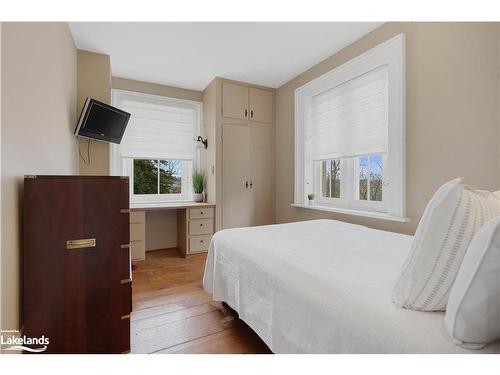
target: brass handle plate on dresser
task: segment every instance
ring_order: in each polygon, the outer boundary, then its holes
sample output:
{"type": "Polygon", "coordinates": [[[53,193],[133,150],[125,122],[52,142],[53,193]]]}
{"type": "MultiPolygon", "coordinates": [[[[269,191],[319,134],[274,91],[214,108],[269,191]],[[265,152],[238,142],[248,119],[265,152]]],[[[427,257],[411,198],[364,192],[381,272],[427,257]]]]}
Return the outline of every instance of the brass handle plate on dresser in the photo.
{"type": "Polygon", "coordinates": [[[68,240],[66,243],[66,248],[69,249],[73,249],[86,248],[95,247],[96,245],[96,239],[94,238],[88,238],[90,239],[86,239],[68,240]]]}

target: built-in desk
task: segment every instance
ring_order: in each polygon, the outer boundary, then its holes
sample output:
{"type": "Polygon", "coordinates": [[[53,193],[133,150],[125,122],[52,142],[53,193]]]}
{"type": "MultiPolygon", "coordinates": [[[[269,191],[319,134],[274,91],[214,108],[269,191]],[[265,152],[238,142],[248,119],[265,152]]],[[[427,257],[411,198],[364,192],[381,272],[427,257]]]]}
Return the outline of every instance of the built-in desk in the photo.
{"type": "Polygon", "coordinates": [[[190,254],[202,253],[208,251],[210,241],[215,229],[215,204],[207,203],[185,202],[164,203],[166,204],[145,205],[137,206],[131,205],[130,210],[130,232],[131,252],[133,260],[145,260],[146,220],[146,211],[155,210],[177,210],[177,247],[181,255],[185,257],[190,254]]]}

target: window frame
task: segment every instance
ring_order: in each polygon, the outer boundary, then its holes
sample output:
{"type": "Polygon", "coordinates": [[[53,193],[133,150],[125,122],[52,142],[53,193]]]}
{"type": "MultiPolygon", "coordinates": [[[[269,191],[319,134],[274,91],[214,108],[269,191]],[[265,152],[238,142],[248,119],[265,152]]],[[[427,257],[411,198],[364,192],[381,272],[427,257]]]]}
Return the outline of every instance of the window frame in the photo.
{"type": "Polygon", "coordinates": [[[406,221],[405,152],[405,34],[400,34],[377,46],[295,90],[295,177],[294,202],[292,206],[307,207],[307,196],[308,192],[314,192],[318,198],[316,204],[313,208],[326,208],[332,211],[339,207],[339,212],[352,211],[353,215],[358,211],[363,211],[362,216],[370,216],[369,212],[374,212],[373,217],[395,220],[406,221]],[[389,77],[388,82],[388,152],[385,156],[383,167],[384,178],[383,203],[368,201],[362,201],[354,199],[354,174],[353,161],[359,158],[344,158],[346,171],[341,178],[341,199],[321,197],[321,183],[317,173],[320,169],[312,159],[308,143],[310,131],[311,103],[312,97],[333,88],[383,65],[387,65],[389,77]],[[342,197],[342,184],[344,188],[344,197],[342,197]]]}
{"type": "MultiPolygon", "coordinates": [[[[138,158],[122,157],[120,153],[120,144],[110,144],[109,156],[110,162],[110,175],[115,176],[129,176],[129,189],[130,205],[133,207],[144,207],[179,202],[189,202],[193,200],[193,192],[191,188],[191,177],[193,169],[198,168],[202,165],[201,154],[201,150],[195,140],[195,136],[192,143],[195,150],[195,160],[191,161],[187,160],[182,160],[183,164],[182,169],[182,194],[134,194],[134,180],[133,159],[152,160],[164,160],[166,159],[153,155],[147,158],[138,158]]],[[[156,95],[117,89],[111,89],[111,102],[115,107],[121,95],[140,97],[143,101],[149,99],[189,105],[197,112],[195,127],[195,134],[202,135],[203,109],[201,102],[156,95]]]]}
{"type": "Polygon", "coordinates": [[[346,196],[342,193],[346,191],[346,184],[347,182],[345,177],[348,167],[346,164],[346,159],[341,159],[340,170],[340,198],[326,197],[322,196],[322,184],[323,174],[321,165],[322,161],[315,162],[314,171],[314,192],[316,197],[316,202],[319,204],[335,206],[346,206],[346,196]]]}
{"type": "MultiPolygon", "coordinates": [[[[317,198],[316,201],[319,205],[335,207],[341,207],[345,209],[351,208],[366,211],[387,212],[386,202],[384,199],[386,192],[386,186],[383,181],[382,201],[360,200],[359,197],[359,157],[351,158],[341,159],[340,178],[340,198],[332,198],[322,196],[322,174],[321,161],[315,162],[314,181],[314,192],[317,198]]],[[[387,155],[382,155],[383,161],[383,177],[385,174],[385,163],[387,159],[387,155]]]]}

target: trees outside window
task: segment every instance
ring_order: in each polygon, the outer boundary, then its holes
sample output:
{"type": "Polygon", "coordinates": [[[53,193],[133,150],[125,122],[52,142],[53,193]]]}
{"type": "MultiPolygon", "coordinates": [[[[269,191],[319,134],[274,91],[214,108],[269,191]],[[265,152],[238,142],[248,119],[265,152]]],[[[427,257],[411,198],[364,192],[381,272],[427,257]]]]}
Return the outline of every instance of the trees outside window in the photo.
{"type": "Polygon", "coordinates": [[[160,160],[134,159],[133,167],[134,177],[134,194],[182,194],[182,160],[160,160]]]}

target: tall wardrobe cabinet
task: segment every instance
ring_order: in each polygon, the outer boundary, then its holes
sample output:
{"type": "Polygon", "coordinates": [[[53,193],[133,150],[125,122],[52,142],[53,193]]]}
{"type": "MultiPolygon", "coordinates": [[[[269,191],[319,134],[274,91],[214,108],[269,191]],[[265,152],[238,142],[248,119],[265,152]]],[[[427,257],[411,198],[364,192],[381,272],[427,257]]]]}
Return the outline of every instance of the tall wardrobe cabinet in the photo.
{"type": "Polygon", "coordinates": [[[217,229],[221,229],[269,224],[274,222],[274,90],[245,83],[216,78],[204,92],[204,108],[205,136],[215,141],[215,148],[205,154],[203,160],[206,170],[210,173],[208,189],[214,189],[218,212],[217,229]]]}

